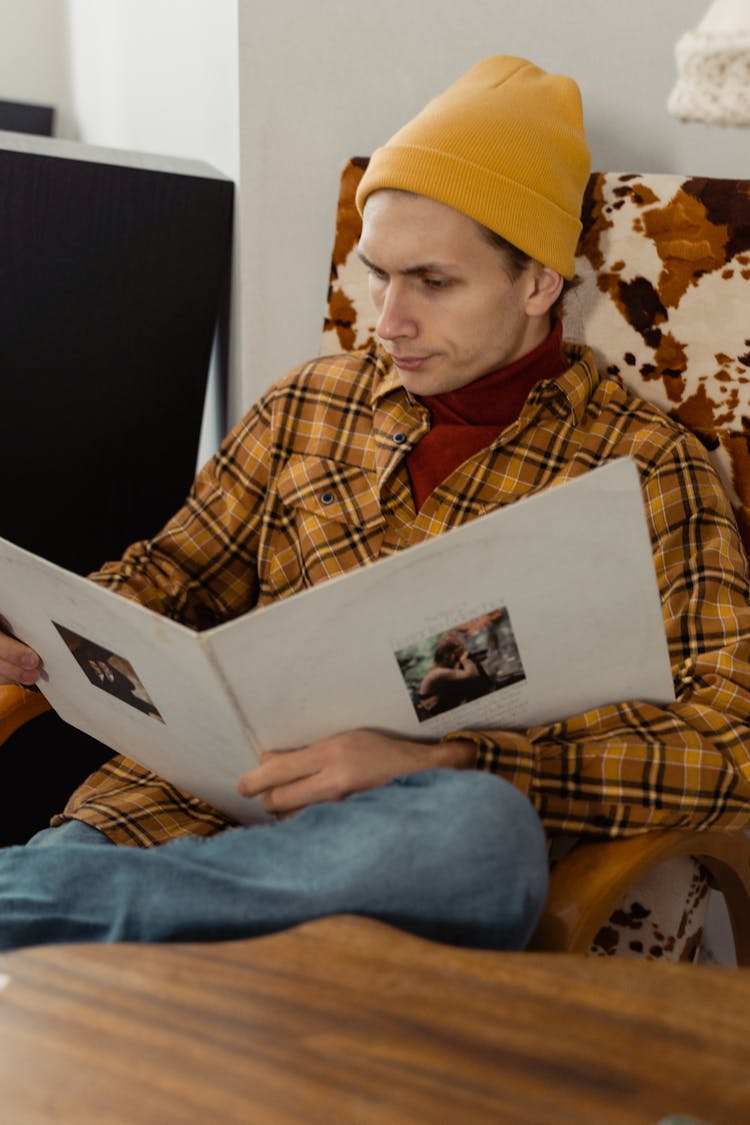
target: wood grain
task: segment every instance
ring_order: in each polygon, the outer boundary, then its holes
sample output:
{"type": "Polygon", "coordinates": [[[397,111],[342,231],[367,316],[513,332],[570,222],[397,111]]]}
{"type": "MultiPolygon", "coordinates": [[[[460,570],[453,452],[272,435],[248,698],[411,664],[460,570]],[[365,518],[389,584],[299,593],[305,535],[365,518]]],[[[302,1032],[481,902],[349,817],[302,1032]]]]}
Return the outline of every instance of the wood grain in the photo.
{"type": "Polygon", "coordinates": [[[0,970],[12,978],[0,997],[0,1102],[5,1120],[17,1123],[176,1123],[204,1122],[317,1123],[507,1122],[515,1124],[557,1122],[655,1125],[667,1113],[689,1114],[713,1125],[750,1120],[750,1072],[745,1051],[750,1025],[750,977],[740,970],[550,954],[501,954],[460,950],[425,942],[365,919],[333,918],[253,941],[196,945],[49,946],[0,956],[0,970]]]}

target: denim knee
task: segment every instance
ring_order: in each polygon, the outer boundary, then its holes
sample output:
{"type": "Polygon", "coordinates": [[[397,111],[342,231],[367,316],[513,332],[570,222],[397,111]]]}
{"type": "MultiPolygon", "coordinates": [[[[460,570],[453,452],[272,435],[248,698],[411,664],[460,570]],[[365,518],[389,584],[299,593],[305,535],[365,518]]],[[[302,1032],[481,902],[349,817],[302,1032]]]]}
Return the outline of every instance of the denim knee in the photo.
{"type": "Polygon", "coordinates": [[[435,838],[432,843],[442,858],[446,888],[450,888],[454,933],[445,935],[445,939],[476,947],[513,950],[523,949],[531,938],[545,903],[548,886],[548,860],[545,833],[538,815],[528,799],[514,786],[499,776],[482,771],[437,770],[404,778],[401,782],[419,789],[420,785],[429,787],[435,838]],[[465,930],[457,933],[455,926],[461,915],[461,898],[467,899],[464,908],[465,930]]]}

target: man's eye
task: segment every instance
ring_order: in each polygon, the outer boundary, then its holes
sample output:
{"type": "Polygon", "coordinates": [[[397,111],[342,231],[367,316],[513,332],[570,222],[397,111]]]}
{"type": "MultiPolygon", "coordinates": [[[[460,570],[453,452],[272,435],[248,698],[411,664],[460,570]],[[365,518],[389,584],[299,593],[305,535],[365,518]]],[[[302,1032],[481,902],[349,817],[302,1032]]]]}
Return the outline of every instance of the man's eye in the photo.
{"type": "Polygon", "coordinates": [[[450,287],[453,283],[451,279],[441,278],[434,278],[426,277],[422,279],[427,288],[437,290],[446,289],[450,287]]]}
{"type": "Polygon", "coordinates": [[[367,267],[369,276],[371,280],[382,282],[388,278],[384,272],[372,266],[367,267]]]}

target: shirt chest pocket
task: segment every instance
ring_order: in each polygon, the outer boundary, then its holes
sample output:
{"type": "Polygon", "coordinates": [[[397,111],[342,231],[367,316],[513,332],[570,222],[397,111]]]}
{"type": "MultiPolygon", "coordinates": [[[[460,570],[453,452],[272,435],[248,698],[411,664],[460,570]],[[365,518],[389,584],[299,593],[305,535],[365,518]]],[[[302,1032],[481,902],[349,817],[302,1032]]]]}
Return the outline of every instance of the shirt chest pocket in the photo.
{"type": "Polygon", "coordinates": [[[279,518],[271,538],[262,580],[267,584],[268,593],[281,596],[339,575],[376,559],[382,541],[385,522],[380,506],[374,477],[359,467],[324,458],[294,457],[288,461],[278,481],[279,518]]]}

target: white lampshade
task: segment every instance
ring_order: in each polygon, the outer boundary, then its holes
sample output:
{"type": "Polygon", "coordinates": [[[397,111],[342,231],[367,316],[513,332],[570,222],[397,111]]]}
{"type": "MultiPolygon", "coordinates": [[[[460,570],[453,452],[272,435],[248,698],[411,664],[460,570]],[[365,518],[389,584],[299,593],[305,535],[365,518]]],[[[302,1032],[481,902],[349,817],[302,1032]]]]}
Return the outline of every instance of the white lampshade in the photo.
{"type": "Polygon", "coordinates": [[[732,126],[750,125],[750,0],[714,0],[705,16],[696,28],[684,33],[675,47],[678,75],[677,82],[668,100],[668,111],[680,120],[732,126]]]}

